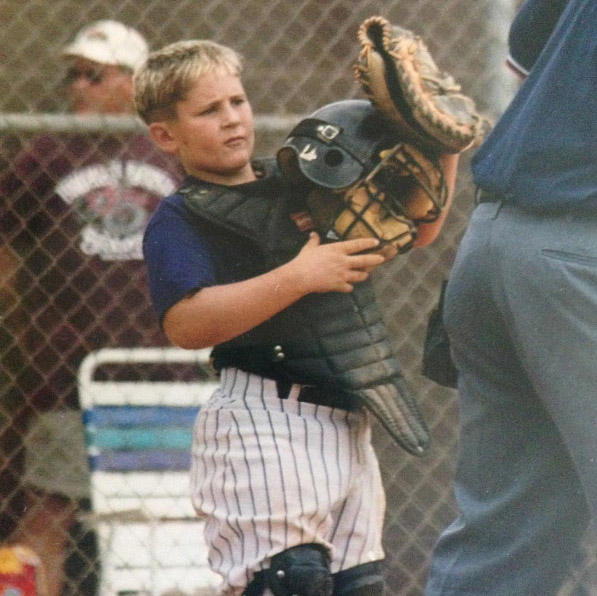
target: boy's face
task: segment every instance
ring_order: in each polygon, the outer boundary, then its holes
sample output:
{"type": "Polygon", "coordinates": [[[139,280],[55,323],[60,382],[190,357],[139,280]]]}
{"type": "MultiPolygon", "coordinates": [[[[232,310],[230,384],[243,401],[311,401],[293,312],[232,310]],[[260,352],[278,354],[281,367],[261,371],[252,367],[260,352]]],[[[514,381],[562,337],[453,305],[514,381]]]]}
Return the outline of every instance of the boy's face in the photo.
{"type": "Polygon", "coordinates": [[[233,185],[251,181],[256,178],[251,165],[251,160],[254,147],[254,134],[252,109],[248,101],[240,77],[228,74],[210,73],[200,77],[186,99],[177,104],[177,118],[171,121],[160,123],[168,137],[169,144],[167,148],[157,142],[163,149],[178,156],[188,173],[207,181],[225,185],[233,185]]]}

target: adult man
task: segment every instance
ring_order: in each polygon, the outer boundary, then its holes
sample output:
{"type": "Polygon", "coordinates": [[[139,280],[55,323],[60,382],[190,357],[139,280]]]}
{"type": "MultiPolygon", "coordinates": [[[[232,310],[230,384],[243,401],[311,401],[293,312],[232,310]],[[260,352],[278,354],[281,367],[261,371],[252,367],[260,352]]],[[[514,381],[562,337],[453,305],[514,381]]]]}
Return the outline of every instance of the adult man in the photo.
{"type": "MultiPolygon", "coordinates": [[[[81,360],[89,351],[108,346],[165,345],[166,339],[157,332],[150,305],[145,299],[145,281],[140,242],[147,220],[160,199],[174,190],[180,179],[178,167],[157,151],[146,135],[73,134],[60,138],[45,136],[36,139],[16,159],[0,180],[3,260],[12,263],[13,275],[5,268],[5,279],[12,279],[17,308],[26,317],[13,317],[18,346],[27,373],[20,376],[27,383],[21,390],[35,415],[25,442],[26,452],[23,482],[27,489],[26,509],[11,538],[33,548],[42,559],[48,578],[49,596],[60,596],[64,582],[63,567],[68,548],[68,533],[74,521],[79,502],[88,497],[88,479],[76,385],[76,373],[81,360]]],[[[61,53],[67,65],[65,83],[73,114],[132,114],[132,73],[145,59],[149,48],[140,33],[118,22],[103,20],[84,28],[61,53]]]]}
{"type": "Polygon", "coordinates": [[[445,318],[459,375],[461,434],[456,496],[461,516],[443,532],[435,548],[426,595],[552,596],[558,592],[578,551],[591,514],[597,514],[597,402],[595,398],[597,338],[595,315],[597,307],[597,165],[595,158],[597,95],[597,6],[593,0],[526,0],[512,26],[510,38],[511,63],[528,76],[512,102],[475,157],[472,165],[479,200],[457,256],[446,295],[445,318]]]}

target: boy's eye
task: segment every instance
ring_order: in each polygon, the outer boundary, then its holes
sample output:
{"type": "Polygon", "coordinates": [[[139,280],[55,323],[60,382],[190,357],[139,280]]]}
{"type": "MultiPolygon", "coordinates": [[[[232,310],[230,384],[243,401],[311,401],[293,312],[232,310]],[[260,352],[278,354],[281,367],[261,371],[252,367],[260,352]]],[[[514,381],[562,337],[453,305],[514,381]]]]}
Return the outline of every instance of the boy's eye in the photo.
{"type": "Polygon", "coordinates": [[[216,111],[216,107],[214,106],[209,106],[209,107],[203,110],[198,114],[201,115],[206,115],[212,113],[216,111]]]}
{"type": "MultiPolygon", "coordinates": [[[[216,113],[224,106],[217,103],[207,107],[199,112],[198,111],[198,115],[208,115],[216,113]]],[[[235,98],[231,98],[229,101],[231,106],[241,106],[247,101],[246,97],[237,97],[235,98]]]]}

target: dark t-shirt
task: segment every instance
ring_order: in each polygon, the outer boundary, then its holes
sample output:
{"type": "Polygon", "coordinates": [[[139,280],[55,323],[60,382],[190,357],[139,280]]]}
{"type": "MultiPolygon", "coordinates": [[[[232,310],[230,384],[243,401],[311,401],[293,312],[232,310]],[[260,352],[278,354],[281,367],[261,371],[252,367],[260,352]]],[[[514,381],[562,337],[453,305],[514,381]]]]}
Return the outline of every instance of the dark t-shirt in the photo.
{"type": "Polygon", "coordinates": [[[146,136],[123,137],[67,136],[63,138],[45,136],[37,139],[15,159],[0,179],[0,232],[3,242],[19,255],[22,263],[18,275],[18,289],[27,324],[16,342],[27,363],[27,373],[21,376],[22,388],[36,409],[52,407],[58,403],[76,406],[76,373],[82,358],[89,352],[100,348],[166,345],[167,341],[160,331],[148,297],[145,268],[142,259],[142,235],[150,216],[162,198],[172,193],[181,181],[179,167],[156,149],[146,136]]]}
{"type": "MultiPolygon", "coordinates": [[[[163,201],[152,217],[145,233],[143,249],[149,276],[150,293],[158,317],[161,321],[167,310],[183,298],[205,287],[235,282],[251,278],[264,272],[263,257],[252,242],[242,237],[200,221],[192,216],[186,208],[182,194],[174,194],[163,201]]],[[[267,177],[251,183],[233,187],[249,195],[275,196],[281,191],[274,178],[267,177]]],[[[185,184],[201,184],[201,181],[189,178],[185,184]]]]}
{"type": "Polygon", "coordinates": [[[508,63],[523,76],[527,76],[532,68],[552,33],[566,5],[569,0],[542,0],[538,2],[534,0],[527,0],[521,7],[510,28],[508,40],[509,52],[508,63]]]}
{"type": "MultiPolygon", "coordinates": [[[[570,0],[563,4],[563,10],[543,49],[536,58],[528,77],[472,161],[473,178],[477,185],[529,209],[586,209],[594,212],[597,206],[597,124],[595,116],[597,108],[597,3],[593,0],[570,0]]],[[[524,23],[515,20],[517,35],[534,36],[533,19],[524,23]]],[[[533,5],[541,6],[549,0],[527,0],[520,18],[527,19],[533,15],[533,5]]]]}

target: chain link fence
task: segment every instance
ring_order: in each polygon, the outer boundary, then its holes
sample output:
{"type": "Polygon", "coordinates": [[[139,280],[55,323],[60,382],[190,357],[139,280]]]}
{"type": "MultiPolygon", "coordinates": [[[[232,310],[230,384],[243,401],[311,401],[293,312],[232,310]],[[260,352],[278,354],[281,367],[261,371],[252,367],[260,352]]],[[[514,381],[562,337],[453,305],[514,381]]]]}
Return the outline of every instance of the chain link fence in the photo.
{"type": "MultiPolygon", "coordinates": [[[[207,0],[174,2],[165,0],[4,0],[0,5],[0,84],[3,91],[0,101],[0,167],[9,168],[17,151],[41,133],[67,137],[74,132],[94,133],[100,130],[128,134],[142,129],[132,119],[80,118],[67,116],[59,51],[81,27],[97,19],[112,18],[136,27],[155,48],[180,39],[209,38],[235,48],[246,58],[245,86],[258,120],[257,155],[272,154],[298,118],[331,101],[360,96],[350,70],[356,53],[356,30],[363,19],[377,13],[422,35],[439,65],[455,77],[489,117],[496,118],[511,97],[516,83],[503,67],[507,29],[519,0],[384,0],[207,0]]],[[[40,291],[35,269],[27,271],[24,295],[13,296],[1,281],[4,320],[0,329],[0,417],[4,423],[0,477],[1,537],[7,541],[24,513],[22,486],[23,453],[20,440],[29,419],[44,405],[34,393],[50,379],[59,387],[62,379],[74,378],[86,350],[100,347],[156,345],[161,342],[139,277],[120,265],[96,276],[65,265],[76,240],[63,237],[64,251],[57,256],[50,248],[60,232],[58,222],[37,222],[47,227],[47,240],[35,248],[39,260],[55,275],[52,296],[40,291]],[[69,317],[83,317],[96,334],[94,340],[47,335],[60,300],[69,307],[69,317]],[[36,302],[35,320],[23,320],[22,301],[36,302]],[[98,317],[110,317],[108,333],[92,323],[98,317]],[[26,336],[28,349],[22,350],[22,337],[26,336]]],[[[432,448],[424,458],[411,458],[396,447],[381,429],[374,436],[388,495],[388,509],[385,540],[389,593],[395,596],[422,595],[432,545],[440,532],[455,516],[451,490],[457,441],[458,410],[455,392],[427,381],[420,375],[423,338],[428,317],[437,300],[441,281],[447,276],[472,207],[473,188],[469,173],[470,154],[462,156],[454,205],[439,240],[433,246],[415,250],[393,261],[375,274],[376,287],[405,373],[423,407],[432,437],[432,448]]],[[[72,537],[71,560],[80,550],[79,562],[70,564],[68,594],[94,594],[93,579],[87,583],[80,577],[93,576],[93,558],[78,535],[72,537]]],[[[563,594],[595,594],[595,567],[582,567],[563,594]]],[[[13,217],[27,216],[17,210],[13,217]]]]}

